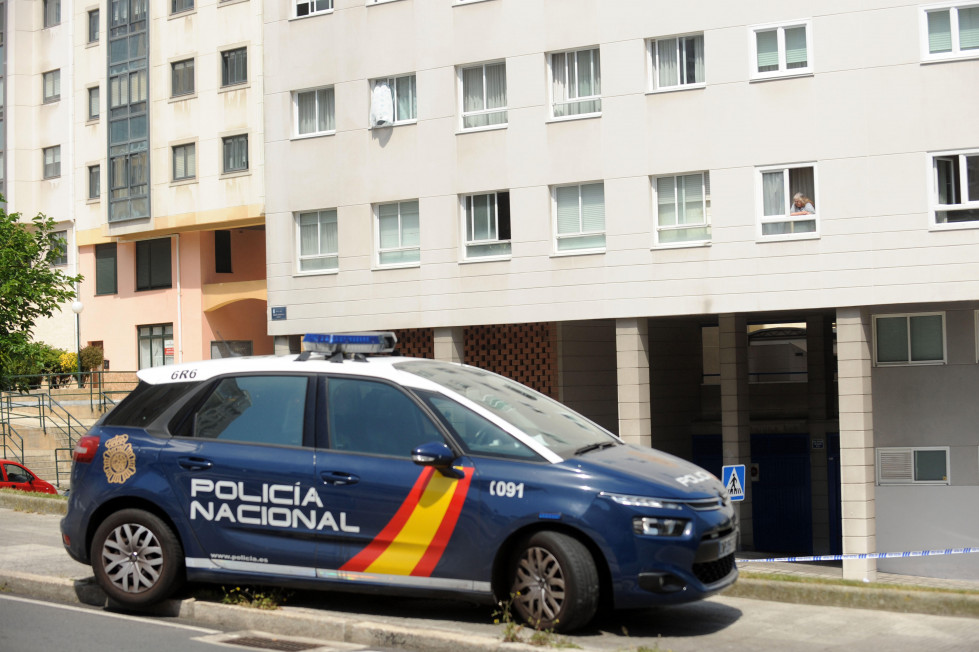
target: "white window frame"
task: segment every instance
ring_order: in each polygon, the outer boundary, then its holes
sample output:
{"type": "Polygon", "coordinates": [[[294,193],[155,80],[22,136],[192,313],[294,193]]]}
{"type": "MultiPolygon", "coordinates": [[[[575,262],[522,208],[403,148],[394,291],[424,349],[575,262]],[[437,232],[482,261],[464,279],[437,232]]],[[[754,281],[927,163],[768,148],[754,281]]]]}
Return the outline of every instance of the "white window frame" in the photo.
{"type": "Polygon", "coordinates": [[[979,149],[929,153],[928,159],[928,172],[930,180],[930,216],[932,228],[944,230],[949,229],[975,228],[979,227],[979,192],[975,198],[968,195],[969,187],[967,158],[975,158],[979,161],[979,149]],[[939,161],[957,158],[958,172],[957,178],[953,178],[960,192],[960,203],[954,204],[940,204],[939,161]],[[977,210],[977,219],[958,222],[939,221],[939,213],[960,210],[977,210]]]}
{"type": "Polygon", "coordinates": [[[60,69],[56,69],[42,73],[42,101],[45,105],[57,102],[61,100],[60,85],[61,78],[60,69]]]}
{"type": "Polygon", "coordinates": [[[647,84],[648,92],[667,92],[697,89],[706,87],[706,39],[703,31],[685,34],[650,38],[646,40],[647,58],[647,84]],[[674,85],[659,86],[659,50],[656,43],[663,41],[675,41],[678,49],[682,38],[686,39],[700,37],[703,44],[702,48],[704,51],[702,64],[704,80],[697,82],[679,82],[680,72],[679,62],[681,58],[678,50],[678,83],[674,85]]]}
{"type": "Polygon", "coordinates": [[[512,221],[510,209],[510,194],[508,190],[501,190],[460,195],[460,210],[462,221],[461,227],[462,241],[462,260],[467,261],[480,261],[509,259],[512,255],[512,221]],[[492,231],[496,237],[481,239],[469,236],[475,232],[474,213],[475,202],[484,200],[481,198],[488,198],[492,203],[492,231]],[[500,196],[504,192],[507,196],[507,228],[511,234],[511,238],[500,238],[500,196]],[[485,250],[489,253],[479,253],[485,250]]]}
{"type": "Polygon", "coordinates": [[[819,187],[817,166],[815,162],[805,162],[792,164],[767,166],[756,168],[757,237],[759,241],[770,241],[808,239],[820,238],[820,221],[818,217],[820,202],[818,196],[813,197],[815,212],[804,216],[791,216],[792,197],[798,189],[791,188],[789,171],[795,169],[812,168],[814,192],[817,196],[819,187]],[[784,215],[764,216],[764,174],[782,171],[783,181],[783,192],[786,203],[786,211],[784,215]],[[764,227],[768,224],[792,224],[792,230],[788,233],[782,233],[764,234],[764,227]],[[810,221],[815,223],[813,231],[795,231],[796,225],[810,221]]]}
{"type": "MultiPolygon", "coordinates": [[[[600,46],[595,46],[548,53],[547,58],[549,109],[550,119],[556,121],[570,120],[597,117],[602,116],[601,73],[601,55],[600,46]],[[554,75],[554,57],[560,55],[565,56],[566,61],[568,56],[577,54],[586,51],[595,51],[598,58],[597,82],[599,93],[586,96],[569,96],[559,101],[554,95],[554,75]],[[559,116],[555,115],[555,108],[557,104],[570,105],[584,102],[598,102],[598,111],[575,113],[559,116]]],[[[575,85],[578,85],[579,74],[575,73],[575,85]]],[[[593,54],[592,61],[596,58],[593,54]]],[[[567,72],[567,64],[564,68],[567,72]]]]}
{"type": "Polygon", "coordinates": [[[653,207],[654,230],[654,246],[658,248],[677,248],[707,245],[711,243],[711,204],[709,171],[704,170],[668,175],[658,175],[651,177],[651,187],[653,207]],[[701,201],[704,218],[702,222],[677,224],[661,227],[659,217],[660,206],[658,180],[663,179],[673,179],[674,199],[674,206],[677,211],[681,203],[679,200],[676,179],[682,177],[688,177],[699,174],[700,178],[702,196],[701,201]],[[664,241],[661,234],[668,232],[679,232],[696,229],[706,229],[706,238],[693,238],[686,240],[664,241]]]}
{"type": "Polygon", "coordinates": [[[376,78],[370,81],[371,96],[370,101],[371,105],[370,124],[371,128],[397,126],[417,123],[417,74],[413,72],[407,74],[376,78]],[[391,122],[381,121],[375,106],[375,93],[381,92],[376,86],[382,82],[387,84],[392,102],[391,122]],[[411,104],[412,115],[406,118],[399,115],[398,109],[399,105],[398,80],[409,79],[410,86],[413,96],[411,104]]]}
{"type": "Polygon", "coordinates": [[[487,66],[503,65],[504,73],[504,94],[507,90],[506,86],[507,82],[506,75],[507,69],[505,60],[497,60],[457,67],[457,80],[459,103],[459,131],[480,131],[507,128],[508,124],[508,101],[501,107],[487,108],[488,99],[487,95],[486,70],[487,66]],[[483,93],[481,109],[465,112],[465,94],[464,73],[469,70],[482,69],[482,87],[483,93]],[[502,113],[503,122],[485,125],[469,127],[465,126],[466,118],[482,116],[491,116],[502,113]]]}
{"type": "Polygon", "coordinates": [[[979,48],[973,48],[962,50],[960,44],[959,13],[960,9],[979,8],[979,3],[974,0],[963,1],[931,5],[920,7],[921,58],[923,62],[944,61],[962,59],[979,58],[979,48]],[[950,23],[951,52],[931,53],[929,47],[928,14],[948,11],[950,23]]]}
{"type": "Polygon", "coordinates": [[[373,205],[374,245],[374,260],[376,268],[390,269],[420,266],[421,240],[421,219],[420,204],[419,199],[390,202],[382,202],[373,205]],[[381,206],[397,205],[398,209],[399,229],[398,227],[399,246],[382,248],[381,243],[380,212],[381,206]],[[405,238],[404,225],[402,221],[402,205],[411,202],[417,203],[419,218],[418,231],[419,243],[415,245],[404,245],[405,238]],[[414,251],[418,253],[418,260],[403,261],[388,263],[381,262],[381,254],[414,251]]]}
{"type": "Polygon", "coordinates": [[[812,75],[814,70],[813,36],[811,19],[796,20],[751,26],[748,30],[750,60],[749,64],[750,80],[761,80],[777,78],[785,78],[812,75]],[[788,68],[786,58],[785,30],[804,26],[806,37],[806,67],[788,68]],[[757,33],[775,31],[777,39],[778,59],[778,70],[758,72],[758,58],[757,33]]]}
{"type": "Polygon", "coordinates": [[[878,486],[895,485],[922,485],[945,486],[951,485],[950,452],[950,446],[910,446],[908,447],[880,447],[876,449],[876,478],[878,486]],[[920,452],[931,452],[933,451],[943,451],[945,455],[945,476],[943,480],[916,480],[916,454],[920,452]]]}
{"type": "Polygon", "coordinates": [[[872,315],[873,339],[873,345],[872,349],[873,363],[875,367],[899,367],[943,365],[947,363],[947,322],[944,312],[936,311],[932,312],[919,312],[876,314],[872,315]],[[939,361],[934,359],[926,360],[911,360],[912,337],[910,319],[914,317],[927,317],[929,316],[940,316],[942,323],[942,357],[939,361]],[[895,361],[878,361],[878,320],[882,318],[905,318],[907,322],[907,360],[895,361]]]}
{"type": "Polygon", "coordinates": [[[323,209],[310,211],[298,211],[294,213],[295,232],[296,274],[301,275],[333,274],[338,273],[339,269],[338,263],[339,259],[338,252],[339,248],[338,213],[337,209],[323,209]],[[303,255],[302,250],[302,217],[315,215],[317,220],[317,252],[303,255]],[[324,227],[324,221],[328,224],[331,218],[336,232],[337,247],[332,251],[323,251],[319,246],[322,242],[321,232],[324,227]],[[303,269],[303,262],[308,261],[321,261],[326,260],[329,266],[318,269],[303,269]]]}
{"type": "Polygon", "coordinates": [[[593,253],[605,253],[607,244],[607,217],[605,213],[604,180],[574,184],[566,184],[556,185],[551,187],[553,250],[555,256],[588,254],[593,253]],[[584,230],[583,225],[583,219],[581,201],[582,187],[599,184],[603,186],[603,228],[599,230],[584,230]],[[578,217],[580,229],[576,232],[559,234],[558,209],[558,190],[564,188],[578,188],[578,217]],[[586,239],[591,238],[601,236],[603,244],[589,247],[575,248],[561,248],[561,240],[572,242],[577,239],[586,239]]]}
{"type": "Polygon", "coordinates": [[[299,19],[315,16],[329,14],[334,12],[334,0],[293,0],[293,17],[299,19]],[[329,5],[326,9],[316,9],[316,6],[324,3],[329,5]],[[307,13],[300,14],[300,7],[307,6],[307,13]]]}
{"type": "Polygon", "coordinates": [[[316,137],[327,135],[332,135],[336,133],[336,94],[335,87],[331,85],[321,87],[304,89],[293,91],[291,95],[293,118],[293,138],[298,139],[316,137]],[[330,91],[333,95],[333,113],[332,117],[333,125],[332,129],[328,128],[320,131],[313,131],[306,133],[300,133],[299,106],[299,96],[308,93],[313,93],[316,100],[316,124],[319,125],[321,108],[319,91],[330,91]]]}

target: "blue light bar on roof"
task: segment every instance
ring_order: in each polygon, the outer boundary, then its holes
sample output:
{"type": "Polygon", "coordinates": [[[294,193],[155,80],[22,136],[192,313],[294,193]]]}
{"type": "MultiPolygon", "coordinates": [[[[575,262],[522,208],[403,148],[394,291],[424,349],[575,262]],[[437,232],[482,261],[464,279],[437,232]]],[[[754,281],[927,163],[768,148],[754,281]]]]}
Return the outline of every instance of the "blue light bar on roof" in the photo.
{"type": "Polygon", "coordinates": [[[303,339],[304,350],[330,354],[340,351],[346,353],[388,353],[394,350],[397,340],[396,335],[392,332],[367,332],[363,333],[333,334],[312,333],[306,334],[303,339]]]}

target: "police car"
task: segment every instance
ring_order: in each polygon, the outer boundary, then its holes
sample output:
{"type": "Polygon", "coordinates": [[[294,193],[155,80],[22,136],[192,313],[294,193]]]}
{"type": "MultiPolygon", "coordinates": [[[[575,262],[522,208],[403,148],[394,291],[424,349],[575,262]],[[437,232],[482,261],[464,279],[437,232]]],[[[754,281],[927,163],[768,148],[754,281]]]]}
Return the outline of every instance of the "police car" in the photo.
{"type": "Polygon", "coordinates": [[[61,524],[64,545],[74,560],[91,565],[98,582],[113,601],[132,608],[166,599],[184,580],[450,597],[489,602],[509,599],[516,614],[532,626],[566,632],[587,624],[601,603],[624,609],[691,601],[719,592],[737,579],[734,555],[739,526],[725,489],[713,475],[681,459],[651,449],[632,446],[550,398],[504,377],[473,367],[433,360],[363,354],[392,351],[396,341],[392,333],[305,336],[303,354],[204,361],[141,370],[139,386],[85,435],[75,448],[69,509],[61,524]]]}

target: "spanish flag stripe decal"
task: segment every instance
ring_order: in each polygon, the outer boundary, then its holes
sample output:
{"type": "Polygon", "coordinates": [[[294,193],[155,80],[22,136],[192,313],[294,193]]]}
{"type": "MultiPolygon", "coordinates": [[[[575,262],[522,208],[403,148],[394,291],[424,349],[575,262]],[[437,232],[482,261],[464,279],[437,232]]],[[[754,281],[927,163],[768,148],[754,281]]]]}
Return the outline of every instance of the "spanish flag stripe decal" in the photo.
{"type": "Polygon", "coordinates": [[[463,468],[464,477],[457,482],[450,504],[432,540],[419,563],[415,567],[410,575],[428,577],[433,572],[449,542],[467,497],[468,490],[473,474],[473,468],[463,468]]]}
{"type": "Polygon", "coordinates": [[[378,535],[361,551],[342,566],[341,570],[360,572],[365,571],[385,550],[393,539],[401,530],[417,506],[434,471],[433,467],[425,467],[407,497],[393,517],[378,535]]]}

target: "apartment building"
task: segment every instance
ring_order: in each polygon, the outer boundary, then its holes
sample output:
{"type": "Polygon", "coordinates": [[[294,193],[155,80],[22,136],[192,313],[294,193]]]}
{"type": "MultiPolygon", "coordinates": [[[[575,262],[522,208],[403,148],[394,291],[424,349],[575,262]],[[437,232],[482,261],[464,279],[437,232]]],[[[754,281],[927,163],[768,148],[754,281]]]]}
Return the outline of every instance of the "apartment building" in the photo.
{"type": "MultiPolygon", "coordinates": [[[[562,400],[631,441],[679,454],[719,473],[722,464],[746,464],[751,472],[741,514],[743,548],[788,553],[871,553],[975,546],[979,536],[974,506],[979,498],[979,409],[971,397],[979,383],[979,171],[979,5],[974,0],[938,3],[790,1],[757,3],[567,0],[267,0],[264,4],[268,328],[279,351],[295,350],[303,332],[394,329],[408,352],[473,363],[506,373],[562,400]]],[[[979,579],[979,555],[891,560],[847,559],[844,576],[873,580],[877,571],[979,579]]]]}
{"type": "Polygon", "coordinates": [[[239,0],[112,0],[64,4],[72,16],[71,148],[71,195],[75,216],[84,308],[80,318],[81,345],[102,345],[109,369],[129,371],[144,367],[237,354],[272,353],[272,339],[266,334],[264,205],[262,3],[239,0]]]}
{"type": "MultiPolygon", "coordinates": [[[[75,246],[75,229],[72,206],[73,171],[70,164],[72,153],[71,125],[73,110],[70,81],[73,66],[69,36],[71,26],[58,1],[3,0],[0,4],[0,192],[5,200],[4,210],[20,213],[27,221],[40,212],[57,220],[56,235],[66,240],[65,252],[56,263],[68,274],[75,274],[78,264],[75,246]]],[[[34,339],[74,351],[76,338],[74,315],[66,305],[61,312],[38,322],[33,331],[34,339]]]]}

